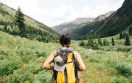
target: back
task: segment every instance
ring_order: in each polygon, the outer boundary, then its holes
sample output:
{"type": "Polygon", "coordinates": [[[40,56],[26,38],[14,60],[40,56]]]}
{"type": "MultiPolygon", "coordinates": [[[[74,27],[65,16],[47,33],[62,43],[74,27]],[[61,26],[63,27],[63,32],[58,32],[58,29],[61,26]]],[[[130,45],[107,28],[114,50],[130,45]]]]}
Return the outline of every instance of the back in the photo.
{"type": "Polygon", "coordinates": [[[55,58],[54,59],[54,68],[53,72],[52,83],[78,83],[78,72],[77,63],[75,59],[73,50],[69,48],[61,48],[57,49],[57,54],[55,58]]]}

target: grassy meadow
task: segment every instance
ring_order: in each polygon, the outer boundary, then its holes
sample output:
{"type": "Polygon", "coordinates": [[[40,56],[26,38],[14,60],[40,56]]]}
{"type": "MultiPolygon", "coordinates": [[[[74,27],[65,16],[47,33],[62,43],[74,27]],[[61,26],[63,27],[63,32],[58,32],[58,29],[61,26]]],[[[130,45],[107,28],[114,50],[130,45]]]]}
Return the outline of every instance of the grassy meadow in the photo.
{"type": "MultiPolygon", "coordinates": [[[[50,53],[52,51],[59,47],[59,44],[55,43],[47,43],[39,42],[35,40],[29,40],[25,38],[22,38],[18,36],[13,36],[6,33],[0,31],[0,83],[50,83],[51,75],[52,77],[51,71],[49,71],[41,69],[41,66],[45,59],[50,53]]],[[[100,48],[102,49],[96,50],[89,49],[82,47],[80,47],[79,44],[80,41],[72,41],[71,48],[72,48],[79,52],[86,66],[86,71],[81,72],[81,77],[82,77],[84,81],[82,82],[87,83],[132,83],[132,48],[129,46],[125,47],[123,44],[124,40],[117,40],[119,39],[115,40],[116,46],[104,46],[100,48]]]]}

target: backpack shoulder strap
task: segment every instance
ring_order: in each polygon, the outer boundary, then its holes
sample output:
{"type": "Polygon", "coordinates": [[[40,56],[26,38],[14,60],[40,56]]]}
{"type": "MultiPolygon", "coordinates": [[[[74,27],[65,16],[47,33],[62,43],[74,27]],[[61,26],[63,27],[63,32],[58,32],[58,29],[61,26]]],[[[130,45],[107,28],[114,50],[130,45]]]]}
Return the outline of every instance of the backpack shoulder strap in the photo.
{"type": "Polygon", "coordinates": [[[74,67],[75,76],[76,82],[74,83],[78,83],[79,78],[78,77],[78,64],[74,54],[74,52],[73,50],[73,55],[74,67]]]}
{"type": "Polygon", "coordinates": [[[70,59],[69,61],[71,61],[68,63],[73,62],[74,66],[75,79],[75,83],[78,83],[78,64],[74,54],[74,50],[70,50],[72,51],[69,53],[73,53],[68,55],[71,55],[67,57],[70,59]],[[71,59],[72,59],[73,60],[71,60],[71,59]]]}

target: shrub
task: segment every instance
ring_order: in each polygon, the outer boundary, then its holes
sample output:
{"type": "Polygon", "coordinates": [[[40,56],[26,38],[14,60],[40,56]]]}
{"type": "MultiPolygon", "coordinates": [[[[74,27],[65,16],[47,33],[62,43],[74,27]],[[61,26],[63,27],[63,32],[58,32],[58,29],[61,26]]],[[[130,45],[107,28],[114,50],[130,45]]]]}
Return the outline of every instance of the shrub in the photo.
{"type": "Polygon", "coordinates": [[[123,77],[118,77],[120,76],[116,77],[114,76],[110,79],[110,83],[127,83],[127,79],[123,77]]]}
{"type": "Polygon", "coordinates": [[[44,71],[40,71],[39,73],[35,75],[35,77],[34,82],[37,83],[44,83],[42,82],[49,83],[51,80],[51,74],[48,72],[44,71]]]}
{"type": "Polygon", "coordinates": [[[132,48],[130,47],[124,47],[120,48],[116,48],[118,49],[115,51],[127,52],[131,51],[132,48]]]}
{"type": "Polygon", "coordinates": [[[15,60],[2,60],[0,66],[0,76],[8,75],[13,73],[14,71],[15,70],[19,68],[20,62],[21,61],[17,60],[13,59],[15,60]]]}
{"type": "Polygon", "coordinates": [[[33,83],[34,75],[34,74],[27,70],[23,70],[19,69],[19,70],[14,71],[13,75],[10,76],[6,81],[10,83],[33,83]]]}
{"type": "Polygon", "coordinates": [[[94,49],[99,49],[99,47],[98,43],[93,40],[94,39],[89,39],[85,47],[87,48],[94,49]]]}
{"type": "Polygon", "coordinates": [[[81,40],[81,43],[80,41],[79,46],[84,46],[85,44],[83,40],[81,40]]]}
{"type": "Polygon", "coordinates": [[[118,64],[116,67],[116,69],[118,72],[120,74],[127,77],[127,76],[131,76],[132,74],[132,65],[124,63],[120,63],[122,64],[118,64]]]}
{"type": "Polygon", "coordinates": [[[39,57],[46,57],[46,52],[43,50],[37,50],[36,52],[36,56],[39,57]]]}

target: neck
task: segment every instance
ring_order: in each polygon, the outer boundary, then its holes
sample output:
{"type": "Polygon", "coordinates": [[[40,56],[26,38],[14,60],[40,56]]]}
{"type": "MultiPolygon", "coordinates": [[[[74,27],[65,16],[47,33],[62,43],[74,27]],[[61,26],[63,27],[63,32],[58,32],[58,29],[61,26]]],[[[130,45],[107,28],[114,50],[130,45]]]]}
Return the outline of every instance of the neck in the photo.
{"type": "Polygon", "coordinates": [[[61,46],[64,47],[69,48],[69,45],[63,45],[65,46],[61,46]]]}

